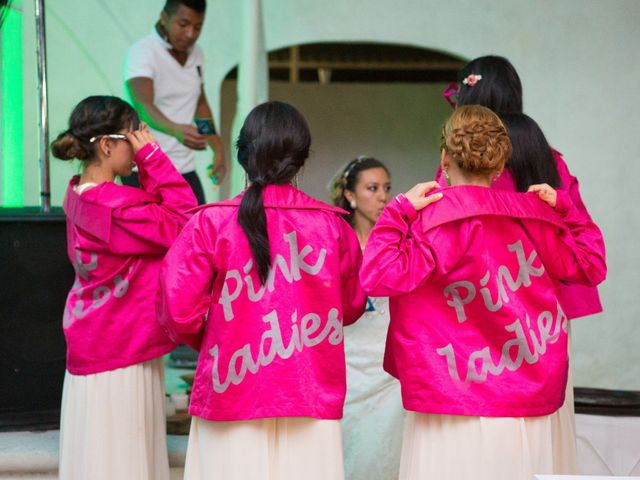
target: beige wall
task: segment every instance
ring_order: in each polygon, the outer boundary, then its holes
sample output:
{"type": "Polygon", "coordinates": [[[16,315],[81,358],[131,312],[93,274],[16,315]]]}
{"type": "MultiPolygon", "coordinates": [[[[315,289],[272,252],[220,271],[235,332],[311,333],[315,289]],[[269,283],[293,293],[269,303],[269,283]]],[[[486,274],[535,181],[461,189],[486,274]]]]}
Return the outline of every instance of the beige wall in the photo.
{"type": "MultiPolygon", "coordinates": [[[[312,153],[305,167],[300,184],[307,193],[322,200],[328,201],[327,186],[334,174],[350,160],[362,154],[373,156],[384,162],[391,171],[394,192],[405,191],[419,180],[433,179],[439,160],[438,144],[442,123],[452,110],[441,95],[446,84],[337,84],[321,85],[313,83],[305,83],[293,85],[286,82],[272,82],[270,86],[270,98],[290,103],[300,110],[308,121],[312,135],[312,153]]],[[[229,131],[231,119],[235,109],[235,81],[226,81],[222,89],[222,112],[223,134],[229,131]]]]}

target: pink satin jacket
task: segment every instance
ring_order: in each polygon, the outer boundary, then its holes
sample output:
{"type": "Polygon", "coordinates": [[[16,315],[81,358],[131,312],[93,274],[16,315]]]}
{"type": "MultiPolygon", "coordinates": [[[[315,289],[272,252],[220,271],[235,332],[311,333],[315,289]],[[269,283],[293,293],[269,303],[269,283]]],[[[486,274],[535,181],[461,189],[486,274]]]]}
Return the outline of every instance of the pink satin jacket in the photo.
{"type": "Polygon", "coordinates": [[[520,417],[550,414],[562,406],[567,376],[567,317],[555,291],[560,280],[594,286],[603,280],[606,272],[604,244],[600,230],[575,208],[566,192],[559,191],[555,211],[534,195],[473,186],[460,186],[442,189],[443,198],[418,213],[402,194],[387,206],[373,230],[365,249],[361,277],[363,287],[369,295],[390,297],[391,319],[384,362],[385,370],[400,379],[404,408],[424,413],[520,417]]]}
{"type": "MultiPolygon", "coordinates": [[[[597,287],[578,284],[569,284],[561,282],[558,285],[558,296],[568,318],[573,319],[602,312],[602,308],[597,287]]],[[[578,212],[588,221],[592,220],[581,198],[579,190],[579,183],[576,177],[571,174],[561,154],[553,149],[555,160],[561,183],[560,189],[566,191],[569,195],[578,212]]],[[[510,171],[507,168],[491,187],[503,190],[517,191],[516,183],[510,171]]],[[[440,168],[437,173],[436,180],[441,186],[446,187],[446,182],[440,168]]]]}
{"type": "Polygon", "coordinates": [[[247,238],[238,222],[238,209],[243,195],[230,200],[203,206],[191,219],[166,257],[161,277],[163,294],[158,306],[161,320],[175,341],[188,343],[200,351],[189,411],[193,415],[210,420],[245,420],[254,418],[304,416],[322,419],[341,419],[346,388],[343,326],[355,322],[364,312],[366,298],[359,284],[358,272],[361,261],[361,251],[355,234],[341,216],[344,211],[320,202],[289,185],[269,185],[264,188],[263,195],[271,252],[272,266],[265,285],[260,284],[247,238]]]}
{"type": "Polygon", "coordinates": [[[74,283],[67,298],[63,321],[63,326],[67,344],[67,369],[71,374],[84,375],[121,368],[152,359],[171,351],[175,346],[157,320],[155,305],[161,261],[187,220],[187,211],[197,205],[190,187],[156,143],[144,146],[135,157],[143,189],[117,185],[112,182],[104,182],[79,194],[73,189],[80,179],[77,175],[71,179],[63,205],[67,218],[67,251],[76,273],[74,283]]]}

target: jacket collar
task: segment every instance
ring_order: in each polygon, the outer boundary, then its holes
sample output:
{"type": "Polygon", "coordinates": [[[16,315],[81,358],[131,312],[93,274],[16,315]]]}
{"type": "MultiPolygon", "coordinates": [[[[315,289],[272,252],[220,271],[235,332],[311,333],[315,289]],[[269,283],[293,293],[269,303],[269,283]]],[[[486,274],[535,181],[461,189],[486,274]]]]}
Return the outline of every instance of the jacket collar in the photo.
{"type": "Polygon", "coordinates": [[[456,186],[442,189],[443,197],[434,204],[423,209],[420,213],[420,218],[423,231],[429,230],[443,224],[471,217],[489,215],[538,220],[550,223],[562,228],[566,228],[563,219],[550,206],[543,202],[534,193],[522,193],[477,186],[456,186]]]}
{"type": "Polygon", "coordinates": [[[68,219],[77,226],[105,242],[109,241],[112,211],[123,206],[150,203],[156,203],[160,200],[156,196],[137,188],[117,185],[112,182],[104,182],[88,190],[81,195],[75,191],[74,186],[78,185],[80,177],[76,175],[70,180],[63,204],[63,209],[68,219]]]}
{"type": "MultiPolygon", "coordinates": [[[[316,210],[327,211],[342,215],[349,213],[339,208],[320,201],[312,197],[290,185],[266,185],[263,190],[263,203],[266,208],[297,209],[316,210]]],[[[220,206],[237,207],[239,206],[246,190],[234,198],[201,206],[191,211],[196,211],[207,208],[220,206]]]]}

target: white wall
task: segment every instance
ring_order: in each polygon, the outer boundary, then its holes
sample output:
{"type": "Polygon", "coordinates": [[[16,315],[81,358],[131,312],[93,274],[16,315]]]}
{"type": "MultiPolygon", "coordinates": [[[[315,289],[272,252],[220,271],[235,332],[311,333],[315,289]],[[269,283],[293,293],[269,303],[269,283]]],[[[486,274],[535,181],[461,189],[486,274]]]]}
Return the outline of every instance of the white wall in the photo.
{"type": "MultiPolygon", "coordinates": [[[[264,0],[267,47],[273,49],[294,44],[323,41],[371,41],[410,44],[440,50],[467,58],[489,53],[503,54],[512,60],[524,80],[525,110],[539,121],[553,145],[564,153],[572,172],[580,178],[584,200],[604,232],[608,248],[609,278],[601,288],[605,313],[573,323],[575,384],[640,389],[640,358],[635,323],[640,316],[640,305],[636,300],[640,261],[640,216],[635,209],[640,200],[637,184],[640,173],[637,134],[640,123],[640,96],[636,95],[640,69],[640,3],[634,0],[525,0],[437,2],[433,0],[264,0]]],[[[50,103],[52,133],[62,130],[71,109],[85,95],[99,93],[122,94],[120,79],[121,61],[128,43],[150,31],[163,0],[133,2],[128,0],[47,1],[49,45],[50,103]]],[[[220,102],[220,87],[225,74],[236,64],[239,51],[239,0],[211,0],[201,44],[207,53],[207,92],[214,105],[220,102]]],[[[37,204],[35,94],[32,22],[25,20],[25,203],[37,204]]],[[[343,162],[365,147],[342,133],[349,124],[348,111],[337,105],[329,111],[343,114],[334,121],[340,128],[332,129],[332,122],[313,121],[321,130],[313,132],[318,142],[335,139],[335,156],[344,153],[343,162]]],[[[54,161],[52,185],[54,203],[59,205],[71,168],[54,161]]],[[[386,161],[396,156],[394,144],[372,144],[386,161]]],[[[370,124],[371,131],[384,131],[385,124],[370,124]]],[[[32,2],[24,2],[27,20],[32,12],[32,2]]],[[[311,166],[304,183],[312,189],[311,166]]],[[[416,154],[421,142],[405,150],[416,154]]],[[[340,86],[335,86],[335,99],[341,99],[340,86]]],[[[383,108],[382,98],[375,108],[383,108]]],[[[393,171],[398,179],[404,174],[393,171]]],[[[201,160],[201,169],[209,162],[201,160]]]]}

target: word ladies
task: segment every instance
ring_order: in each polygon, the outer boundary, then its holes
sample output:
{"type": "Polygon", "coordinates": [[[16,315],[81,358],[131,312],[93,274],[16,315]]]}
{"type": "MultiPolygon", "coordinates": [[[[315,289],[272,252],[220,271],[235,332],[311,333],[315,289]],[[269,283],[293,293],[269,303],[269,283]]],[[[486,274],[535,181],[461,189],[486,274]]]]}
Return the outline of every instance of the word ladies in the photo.
{"type": "MultiPolygon", "coordinates": [[[[289,358],[296,352],[300,352],[306,347],[313,347],[327,340],[330,345],[340,345],[343,339],[342,322],[338,308],[329,308],[324,324],[319,314],[312,312],[300,316],[297,308],[291,313],[284,314],[275,308],[261,318],[268,326],[260,338],[259,345],[247,343],[232,353],[230,357],[222,355],[218,343],[208,350],[213,360],[212,371],[213,390],[217,393],[223,393],[232,385],[239,385],[245,378],[247,373],[256,374],[260,368],[270,365],[276,358],[285,359],[289,358]],[[286,328],[287,322],[280,319],[290,315],[290,334],[283,336],[282,328],[286,328]],[[229,358],[227,366],[220,366],[221,357],[229,358]],[[287,342],[284,337],[290,337],[287,342]]],[[[277,280],[291,284],[302,279],[303,275],[316,276],[322,271],[326,257],[326,250],[322,248],[315,250],[308,244],[300,249],[296,231],[282,235],[289,249],[289,264],[281,254],[276,254],[265,284],[256,289],[256,283],[253,258],[248,260],[241,271],[234,269],[227,272],[219,301],[226,323],[235,319],[233,304],[244,293],[249,301],[253,303],[260,302],[266,292],[277,294],[277,280]]]]}
{"type": "Polygon", "coordinates": [[[328,311],[328,318],[321,330],[322,321],[320,316],[314,313],[309,313],[303,316],[298,324],[298,311],[294,311],[291,317],[291,334],[289,342],[286,346],[282,334],[278,314],[275,309],[261,319],[270,326],[263,333],[255,356],[249,343],[234,352],[229,361],[225,380],[221,382],[219,362],[219,346],[215,345],[209,352],[213,358],[213,367],[212,372],[213,388],[216,393],[224,393],[231,384],[238,385],[244,380],[247,371],[255,375],[261,367],[265,367],[272,363],[276,357],[286,359],[292,356],[295,351],[300,352],[306,347],[313,347],[326,340],[332,345],[340,345],[343,339],[342,321],[338,318],[339,312],[335,307],[328,311]]]}
{"type": "MultiPolygon", "coordinates": [[[[520,319],[504,327],[505,331],[514,333],[516,337],[504,342],[498,362],[494,362],[489,345],[468,355],[467,371],[464,383],[482,383],[486,381],[488,373],[498,376],[506,369],[512,372],[518,370],[524,362],[531,364],[537,363],[542,355],[546,353],[548,344],[552,344],[557,342],[562,332],[567,333],[568,320],[558,302],[556,314],[550,311],[544,311],[538,316],[536,324],[538,331],[531,327],[531,319],[527,313],[525,317],[528,333],[525,333],[524,328],[520,319]]],[[[451,343],[435,351],[446,358],[449,375],[455,382],[461,382],[455,352],[451,343]]]]}
{"type": "MultiPolygon", "coordinates": [[[[567,317],[556,300],[557,311],[546,310],[538,314],[536,322],[532,325],[530,312],[523,312],[523,318],[517,318],[514,322],[504,326],[504,330],[515,335],[504,342],[498,354],[499,359],[495,362],[489,344],[470,353],[467,362],[467,370],[463,383],[484,383],[489,373],[496,376],[502,374],[505,369],[513,372],[520,368],[524,362],[534,365],[547,350],[547,345],[557,342],[562,331],[567,332],[567,317]]],[[[494,302],[488,284],[491,277],[489,269],[480,281],[480,291],[483,304],[489,315],[496,314],[509,300],[509,292],[515,293],[522,287],[531,287],[533,277],[541,277],[545,271],[543,265],[533,266],[538,254],[533,248],[529,255],[525,254],[522,241],[507,245],[507,250],[516,254],[518,270],[514,277],[506,265],[499,265],[495,279],[497,295],[494,302]]],[[[443,292],[449,306],[454,308],[459,324],[468,321],[465,306],[471,303],[476,297],[476,288],[471,281],[458,281],[447,286],[443,292]]],[[[453,345],[449,344],[435,350],[438,354],[445,357],[450,377],[456,382],[460,382],[460,375],[458,367],[458,359],[461,355],[455,352],[453,345]]],[[[477,321],[481,320],[481,314],[477,321]]]]}

